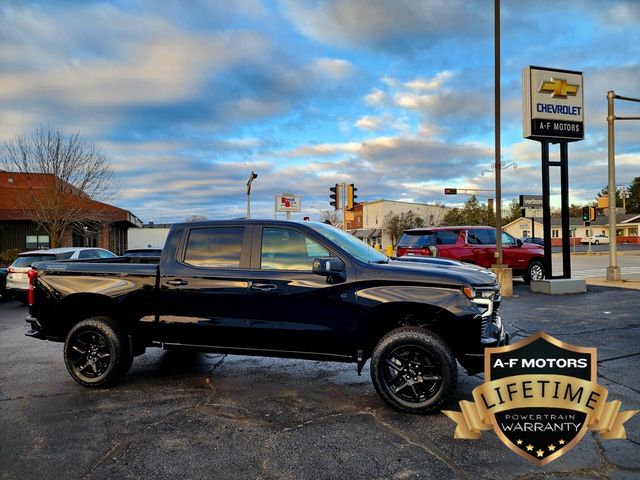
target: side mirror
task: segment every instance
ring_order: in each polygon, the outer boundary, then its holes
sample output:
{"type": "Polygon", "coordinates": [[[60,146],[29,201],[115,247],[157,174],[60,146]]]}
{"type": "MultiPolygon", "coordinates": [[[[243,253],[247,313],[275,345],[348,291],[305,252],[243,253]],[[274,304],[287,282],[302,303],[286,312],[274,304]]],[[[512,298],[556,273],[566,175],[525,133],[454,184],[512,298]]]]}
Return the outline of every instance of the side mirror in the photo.
{"type": "Polygon", "coordinates": [[[335,257],[323,257],[319,258],[314,258],[313,263],[313,273],[324,276],[328,276],[341,273],[345,271],[345,266],[343,262],[339,258],[335,257]]]}
{"type": "Polygon", "coordinates": [[[517,246],[520,247],[523,245],[523,241],[520,239],[516,239],[517,243],[517,246]]]}

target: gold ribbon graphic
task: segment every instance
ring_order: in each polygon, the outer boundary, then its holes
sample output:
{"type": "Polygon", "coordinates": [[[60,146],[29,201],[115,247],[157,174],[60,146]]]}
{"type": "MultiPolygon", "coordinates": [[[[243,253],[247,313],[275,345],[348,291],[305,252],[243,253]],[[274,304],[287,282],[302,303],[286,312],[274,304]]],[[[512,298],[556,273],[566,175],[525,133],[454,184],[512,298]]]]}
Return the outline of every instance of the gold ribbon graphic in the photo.
{"type": "Polygon", "coordinates": [[[559,375],[524,375],[509,377],[485,383],[475,388],[472,393],[475,402],[459,401],[461,411],[441,411],[458,425],[453,436],[457,439],[479,439],[482,431],[494,429],[494,419],[493,414],[517,408],[562,408],[587,414],[586,424],[589,428],[598,432],[602,439],[626,439],[626,434],[623,424],[640,411],[638,409],[620,412],[621,404],[619,400],[606,402],[608,391],[602,386],[596,383],[576,378],[559,375]]]}

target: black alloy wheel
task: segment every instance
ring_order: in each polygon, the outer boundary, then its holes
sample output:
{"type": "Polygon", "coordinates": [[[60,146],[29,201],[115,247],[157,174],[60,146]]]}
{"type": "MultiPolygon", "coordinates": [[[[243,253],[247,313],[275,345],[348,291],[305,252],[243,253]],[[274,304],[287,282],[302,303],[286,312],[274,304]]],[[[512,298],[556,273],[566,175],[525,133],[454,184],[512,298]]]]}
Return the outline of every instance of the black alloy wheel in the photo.
{"type": "Polygon", "coordinates": [[[126,373],[132,362],[132,357],[126,335],[119,328],[116,322],[108,317],[94,317],[78,323],[71,329],[67,336],[64,347],[64,358],[66,366],[73,379],[84,386],[93,387],[99,387],[107,385],[126,373]]]}
{"type": "Polygon", "coordinates": [[[111,359],[112,355],[110,346],[107,342],[106,338],[99,332],[91,330],[86,330],[77,334],[71,339],[70,348],[70,361],[75,371],[89,378],[97,378],[104,374],[108,369],[111,363],[111,359]]]}
{"type": "Polygon", "coordinates": [[[437,409],[454,391],[457,383],[457,366],[455,358],[446,343],[435,334],[420,327],[403,327],[392,331],[383,337],[374,350],[371,361],[371,375],[375,388],[384,400],[396,409],[413,413],[426,413],[437,409]]]}
{"type": "Polygon", "coordinates": [[[442,383],[441,366],[438,360],[434,358],[428,351],[419,345],[408,344],[400,346],[388,354],[384,359],[387,366],[383,373],[385,382],[390,390],[398,397],[408,402],[415,403],[421,403],[434,396],[441,387],[442,383]]]}

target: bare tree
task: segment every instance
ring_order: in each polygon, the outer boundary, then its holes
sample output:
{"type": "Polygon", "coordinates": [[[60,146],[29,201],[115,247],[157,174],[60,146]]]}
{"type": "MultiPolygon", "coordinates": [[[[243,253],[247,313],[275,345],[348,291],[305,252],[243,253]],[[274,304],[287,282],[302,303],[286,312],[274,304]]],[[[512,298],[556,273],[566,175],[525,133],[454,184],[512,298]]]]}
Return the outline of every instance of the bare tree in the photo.
{"type": "Polygon", "coordinates": [[[21,174],[27,181],[26,195],[16,195],[17,207],[28,212],[33,221],[49,233],[50,247],[58,246],[66,229],[72,225],[84,228],[93,228],[108,221],[111,207],[95,200],[109,201],[115,193],[116,187],[113,172],[104,154],[92,144],[82,139],[78,132],[67,136],[60,131],[41,126],[29,136],[23,135],[0,145],[0,160],[5,170],[21,174]]]}
{"type": "Polygon", "coordinates": [[[185,219],[185,222],[194,222],[207,221],[208,219],[208,217],[201,215],[194,214],[189,216],[185,219]]]}
{"type": "Polygon", "coordinates": [[[337,224],[339,220],[337,214],[335,210],[321,210],[321,221],[325,223],[329,222],[333,225],[337,224]]]}
{"type": "Polygon", "coordinates": [[[400,213],[399,215],[395,215],[392,210],[385,217],[383,223],[383,228],[390,237],[393,245],[395,246],[405,230],[422,227],[425,225],[425,219],[415,213],[410,209],[409,211],[400,213]]]}

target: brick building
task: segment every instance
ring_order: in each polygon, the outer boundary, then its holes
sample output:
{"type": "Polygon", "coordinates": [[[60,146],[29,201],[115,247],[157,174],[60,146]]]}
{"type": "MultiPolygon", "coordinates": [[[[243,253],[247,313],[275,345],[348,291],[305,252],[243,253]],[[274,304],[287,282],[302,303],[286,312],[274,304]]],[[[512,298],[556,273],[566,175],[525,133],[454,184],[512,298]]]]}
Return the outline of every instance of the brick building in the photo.
{"type": "Polygon", "coordinates": [[[104,203],[93,200],[81,191],[50,174],[28,174],[0,171],[0,252],[12,249],[23,251],[50,247],[50,239],[48,233],[34,221],[37,208],[71,208],[83,221],[73,222],[64,230],[58,246],[64,247],[79,246],[94,246],[108,249],[119,255],[127,248],[127,229],[143,226],[141,220],[129,211],[104,203]],[[58,196],[57,200],[53,202],[53,196],[58,196]],[[60,188],[61,182],[65,188],[60,188]]]}

